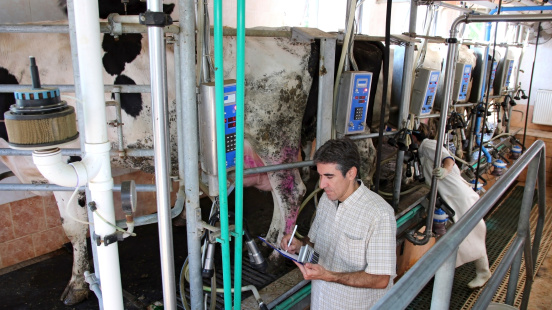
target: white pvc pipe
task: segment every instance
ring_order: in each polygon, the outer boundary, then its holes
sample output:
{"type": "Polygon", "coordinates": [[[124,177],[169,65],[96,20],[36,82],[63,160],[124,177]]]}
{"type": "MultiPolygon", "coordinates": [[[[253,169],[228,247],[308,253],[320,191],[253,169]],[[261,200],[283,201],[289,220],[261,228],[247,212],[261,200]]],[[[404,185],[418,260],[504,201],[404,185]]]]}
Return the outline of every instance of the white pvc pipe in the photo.
{"type": "MultiPolygon", "coordinates": [[[[109,222],[115,223],[115,214],[113,204],[113,181],[111,173],[109,153],[111,147],[107,135],[107,118],[105,112],[105,104],[102,73],[103,73],[100,31],[98,1],[76,0],[74,3],[78,53],[81,82],[86,139],[86,154],[97,160],[100,168],[97,174],[90,176],[89,187],[92,199],[96,204],[99,213],[109,222]]],[[[118,243],[113,243],[108,246],[103,245],[98,247],[99,272],[101,280],[103,303],[104,309],[123,309],[123,301],[119,262],[118,243]]],[[[115,229],[100,219],[94,212],[95,234],[103,239],[106,236],[114,233],[115,229]]]]}
{"type": "Polygon", "coordinates": [[[115,13],[111,15],[111,17],[114,22],[121,23],[130,23],[139,24],[139,15],[120,15],[115,13]]]}

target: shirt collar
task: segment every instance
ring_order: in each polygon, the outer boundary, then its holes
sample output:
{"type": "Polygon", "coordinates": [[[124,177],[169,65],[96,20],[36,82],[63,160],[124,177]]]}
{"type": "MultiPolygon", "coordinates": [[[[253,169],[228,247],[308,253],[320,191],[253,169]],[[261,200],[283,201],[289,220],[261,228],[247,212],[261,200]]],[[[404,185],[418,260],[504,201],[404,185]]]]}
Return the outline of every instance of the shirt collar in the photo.
{"type": "Polygon", "coordinates": [[[357,179],[359,186],[353,193],[342,202],[340,203],[338,200],[334,201],[336,209],[337,208],[338,208],[340,204],[343,206],[347,205],[349,201],[356,201],[362,194],[363,190],[360,189],[364,188],[364,185],[361,179],[357,179]]]}

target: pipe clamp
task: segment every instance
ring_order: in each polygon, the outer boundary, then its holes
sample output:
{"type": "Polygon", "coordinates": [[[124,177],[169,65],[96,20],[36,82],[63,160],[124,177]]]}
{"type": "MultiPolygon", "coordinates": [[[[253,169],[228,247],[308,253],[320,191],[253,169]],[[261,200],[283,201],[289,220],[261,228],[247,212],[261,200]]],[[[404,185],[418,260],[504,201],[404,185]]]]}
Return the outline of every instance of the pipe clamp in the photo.
{"type": "Polygon", "coordinates": [[[149,10],[144,13],[139,14],[139,20],[140,24],[148,26],[161,27],[168,26],[166,25],[170,25],[174,22],[173,21],[170,15],[166,14],[163,12],[157,12],[149,11],[149,10]]]}

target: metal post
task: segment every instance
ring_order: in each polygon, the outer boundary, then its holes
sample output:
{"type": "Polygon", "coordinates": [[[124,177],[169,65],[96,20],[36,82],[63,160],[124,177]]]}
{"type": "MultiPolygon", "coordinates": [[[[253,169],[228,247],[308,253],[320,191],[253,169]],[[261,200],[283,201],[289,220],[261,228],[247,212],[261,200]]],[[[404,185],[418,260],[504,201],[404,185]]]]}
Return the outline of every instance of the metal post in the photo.
{"type": "MultiPolygon", "coordinates": [[[[414,62],[414,43],[408,43],[405,48],[403,71],[401,98],[399,107],[398,124],[398,130],[399,130],[405,127],[405,122],[408,116],[408,115],[411,98],[412,75],[414,62]]],[[[404,151],[399,150],[397,153],[396,168],[395,173],[392,206],[396,211],[399,205],[403,169],[404,151]]],[[[411,0],[410,5],[410,14],[409,33],[412,34],[416,32],[417,7],[416,0],[411,0]]]]}
{"type": "MultiPolygon", "coordinates": [[[[537,157],[532,160],[528,166],[526,179],[518,224],[517,236],[520,238],[525,239],[525,252],[526,274],[527,280],[526,285],[533,281],[533,260],[530,249],[531,244],[530,239],[530,230],[529,223],[531,208],[533,203],[533,199],[540,159],[537,157]]],[[[517,286],[521,264],[521,260],[522,252],[520,251],[516,257],[510,271],[510,276],[507,290],[506,303],[510,305],[514,303],[517,286]]],[[[541,152],[538,157],[541,157],[543,153],[541,152]]]]}
{"type": "MultiPolygon", "coordinates": [[[[152,111],[153,132],[155,154],[154,159],[157,194],[158,224],[160,248],[161,266],[163,293],[164,309],[176,309],[176,293],[173,249],[172,236],[172,227],[170,213],[170,196],[169,177],[170,157],[168,141],[168,130],[166,84],[165,55],[163,27],[155,26],[149,26],[148,29],[152,111]]],[[[147,0],[148,11],[155,12],[162,12],[161,0],[147,0]]]]}
{"type": "Polygon", "coordinates": [[[456,264],[457,253],[458,248],[450,253],[450,255],[436,272],[433,290],[433,296],[439,296],[439,298],[432,298],[431,305],[431,309],[439,310],[440,309],[449,309],[450,302],[456,264]]]}
{"type": "Polygon", "coordinates": [[[320,38],[320,51],[319,72],[318,104],[317,117],[317,126],[316,133],[317,149],[330,139],[333,125],[329,126],[327,125],[332,123],[332,105],[335,63],[336,38],[320,38]],[[325,72],[325,74],[320,74],[321,72],[325,72]]]}
{"type": "Polygon", "coordinates": [[[201,221],[201,213],[199,201],[199,184],[198,173],[199,169],[198,148],[198,137],[197,110],[195,90],[195,68],[194,23],[195,17],[194,0],[179,0],[180,27],[178,51],[180,58],[180,70],[185,76],[181,77],[177,88],[181,88],[182,98],[182,107],[184,120],[183,125],[183,132],[192,134],[186,135],[186,146],[184,150],[184,165],[185,179],[187,236],[189,269],[190,277],[190,296],[192,309],[201,309],[203,305],[201,266],[201,229],[198,223],[201,221]]]}
{"type": "Polygon", "coordinates": [[[113,92],[115,98],[115,102],[116,122],[115,126],[116,126],[118,138],[118,151],[122,153],[123,151],[124,153],[124,140],[122,126],[121,104],[120,89],[116,87],[113,92]]]}
{"type": "Polygon", "coordinates": [[[546,160],[545,157],[546,153],[544,149],[539,154],[538,176],[537,174],[538,186],[538,212],[539,214],[534,238],[532,252],[531,249],[530,234],[528,234],[527,240],[528,246],[527,244],[525,253],[526,265],[526,276],[527,276],[521,305],[521,309],[527,309],[535,270],[542,234],[544,223],[546,206],[545,205],[546,188],[545,183],[545,178],[546,170],[545,164],[546,160]],[[532,258],[529,265],[528,257],[532,258]]]}

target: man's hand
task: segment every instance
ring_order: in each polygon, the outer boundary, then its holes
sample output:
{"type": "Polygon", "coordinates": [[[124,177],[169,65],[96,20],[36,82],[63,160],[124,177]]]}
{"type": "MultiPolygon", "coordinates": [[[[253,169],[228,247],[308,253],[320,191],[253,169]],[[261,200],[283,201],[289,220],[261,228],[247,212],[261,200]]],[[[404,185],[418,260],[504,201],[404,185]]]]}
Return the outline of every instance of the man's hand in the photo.
{"type": "Polygon", "coordinates": [[[434,176],[438,179],[443,179],[449,174],[449,170],[445,168],[441,167],[437,167],[439,168],[435,168],[432,173],[433,173],[433,177],[434,176]]]}
{"type": "Polygon", "coordinates": [[[331,272],[325,269],[325,268],[318,264],[313,264],[309,263],[303,264],[305,265],[295,262],[294,262],[299,268],[302,273],[305,280],[321,280],[330,281],[331,272]]]}
{"type": "Polygon", "coordinates": [[[319,264],[312,264],[310,263],[302,264],[294,262],[300,270],[305,280],[321,280],[329,282],[334,282],[349,286],[355,287],[366,288],[383,289],[387,287],[390,280],[392,280],[389,275],[379,275],[369,274],[364,271],[348,272],[333,272],[324,268],[324,267],[319,264]]]}
{"type": "Polygon", "coordinates": [[[280,248],[290,253],[297,253],[299,249],[303,246],[303,242],[294,237],[289,247],[288,246],[289,241],[293,236],[290,234],[286,234],[282,239],[280,243],[280,248]]]}

